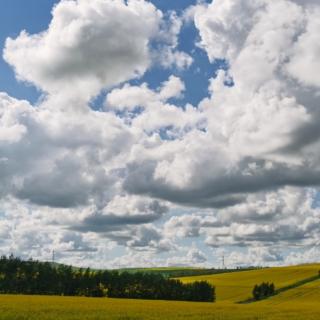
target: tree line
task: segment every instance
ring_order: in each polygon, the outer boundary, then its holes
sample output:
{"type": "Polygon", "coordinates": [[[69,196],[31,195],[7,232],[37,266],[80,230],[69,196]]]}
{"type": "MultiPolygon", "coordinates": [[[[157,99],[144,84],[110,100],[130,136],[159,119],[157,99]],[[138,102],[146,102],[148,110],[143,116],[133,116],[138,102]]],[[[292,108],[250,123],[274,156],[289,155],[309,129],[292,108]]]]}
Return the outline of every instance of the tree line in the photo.
{"type": "Polygon", "coordinates": [[[163,268],[165,269],[159,268],[152,269],[146,268],[127,268],[119,269],[120,273],[126,271],[130,273],[142,272],[145,273],[155,273],[160,274],[167,278],[175,278],[195,276],[204,275],[211,275],[216,274],[236,272],[254,270],[261,268],[262,267],[238,267],[231,269],[218,269],[212,268],[208,269],[202,268],[178,268],[170,269],[163,268]]]}
{"type": "Polygon", "coordinates": [[[191,283],[183,283],[179,280],[166,278],[160,274],[120,272],[116,270],[106,270],[96,271],[89,268],[85,269],[80,269],[60,264],[54,265],[48,262],[41,262],[32,260],[24,261],[12,255],[8,257],[4,256],[0,257],[0,292],[14,294],[33,294],[56,295],[101,297],[148,299],[177,300],[196,301],[215,301],[215,287],[205,281],[199,281],[191,283]]]}

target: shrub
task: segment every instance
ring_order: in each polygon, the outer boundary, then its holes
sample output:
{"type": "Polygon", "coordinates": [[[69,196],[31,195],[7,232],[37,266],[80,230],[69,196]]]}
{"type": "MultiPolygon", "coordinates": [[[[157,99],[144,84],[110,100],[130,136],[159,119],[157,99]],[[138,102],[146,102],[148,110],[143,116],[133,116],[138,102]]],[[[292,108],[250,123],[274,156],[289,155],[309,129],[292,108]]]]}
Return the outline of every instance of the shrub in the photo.
{"type": "Polygon", "coordinates": [[[273,283],[264,282],[259,285],[255,285],[252,292],[254,300],[260,300],[270,296],[274,294],[275,290],[275,287],[273,283]]]}

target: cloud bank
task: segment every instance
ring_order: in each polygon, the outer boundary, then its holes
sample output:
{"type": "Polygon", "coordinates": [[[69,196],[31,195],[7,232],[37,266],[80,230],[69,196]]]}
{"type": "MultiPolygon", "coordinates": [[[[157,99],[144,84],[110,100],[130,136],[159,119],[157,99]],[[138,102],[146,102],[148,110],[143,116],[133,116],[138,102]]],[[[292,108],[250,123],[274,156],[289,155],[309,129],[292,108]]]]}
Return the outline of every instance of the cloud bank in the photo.
{"type": "Polygon", "coordinates": [[[320,258],[315,246],[319,244],[319,207],[317,203],[320,180],[319,112],[320,80],[319,44],[318,40],[320,7],[316,1],[216,0],[208,4],[196,4],[180,16],[176,13],[163,13],[150,2],[139,0],[121,1],[105,1],[63,0],[52,9],[52,19],[47,29],[37,35],[22,31],[16,39],[6,39],[3,57],[14,70],[18,80],[34,85],[41,90],[42,96],[36,105],[0,93],[0,179],[1,213],[0,218],[1,252],[29,253],[46,260],[53,247],[67,263],[99,263],[97,257],[106,257],[108,266],[142,264],[151,259],[153,264],[217,264],[222,247],[230,264],[271,264],[301,262],[320,258]],[[211,74],[207,94],[197,106],[181,102],[187,89],[183,75],[196,59],[179,47],[180,35],[187,14],[199,34],[193,48],[203,50],[211,64],[223,60],[228,67],[211,74]],[[158,66],[171,74],[154,86],[144,79],[144,74],[153,72],[158,66]],[[97,109],[92,109],[92,100],[102,92],[106,96],[97,109]],[[207,260],[213,254],[215,261],[207,260]]]}

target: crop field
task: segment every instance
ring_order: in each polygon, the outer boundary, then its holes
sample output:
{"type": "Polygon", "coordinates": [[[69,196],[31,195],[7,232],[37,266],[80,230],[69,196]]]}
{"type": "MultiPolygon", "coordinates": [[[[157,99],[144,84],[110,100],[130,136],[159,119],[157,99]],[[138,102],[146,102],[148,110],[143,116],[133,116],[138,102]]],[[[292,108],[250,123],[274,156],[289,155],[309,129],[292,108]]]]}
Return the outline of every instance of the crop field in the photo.
{"type": "Polygon", "coordinates": [[[274,268],[208,276],[199,276],[181,279],[185,281],[207,280],[216,285],[217,303],[182,302],[120,299],[100,298],[70,297],[36,296],[8,295],[0,295],[0,320],[51,320],[62,319],[83,320],[87,319],[98,320],[106,319],[115,320],[158,320],[162,319],[215,320],[298,320],[320,320],[320,279],[281,293],[262,301],[248,304],[239,304],[235,302],[249,297],[253,285],[265,281],[270,281],[275,283],[278,288],[312,276],[318,273],[320,265],[306,265],[296,267],[274,268]]]}
{"type": "Polygon", "coordinates": [[[306,284],[297,288],[292,289],[285,292],[280,293],[279,295],[275,296],[270,299],[266,300],[265,303],[277,304],[282,303],[291,303],[293,304],[302,302],[312,304],[317,303],[315,304],[319,304],[320,294],[320,279],[306,284]]]}
{"type": "MultiPolygon", "coordinates": [[[[303,279],[316,275],[320,269],[320,264],[313,264],[311,265],[307,265],[287,267],[271,268],[222,274],[203,276],[183,277],[180,281],[189,282],[199,280],[205,280],[215,285],[216,291],[217,301],[225,301],[238,302],[246,299],[250,297],[253,286],[262,282],[273,282],[277,289],[286,286],[303,279]]],[[[319,297],[320,299],[320,292],[319,297]]]]}

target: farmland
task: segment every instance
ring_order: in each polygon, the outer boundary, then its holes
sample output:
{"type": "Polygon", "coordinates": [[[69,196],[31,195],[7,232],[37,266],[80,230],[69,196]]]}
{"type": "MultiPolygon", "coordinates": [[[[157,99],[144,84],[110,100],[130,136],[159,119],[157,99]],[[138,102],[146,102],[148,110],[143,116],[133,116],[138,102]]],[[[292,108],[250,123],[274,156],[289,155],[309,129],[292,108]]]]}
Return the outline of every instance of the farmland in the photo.
{"type": "Polygon", "coordinates": [[[310,277],[316,274],[320,268],[320,265],[305,265],[295,267],[273,268],[214,275],[182,278],[183,281],[207,280],[216,285],[217,303],[182,302],[139,300],[100,298],[70,297],[36,296],[6,295],[0,296],[0,319],[10,320],[39,319],[49,320],[58,319],[98,320],[102,319],[119,320],[195,319],[208,320],[264,320],[301,319],[302,315],[304,320],[320,319],[320,311],[319,301],[320,295],[320,280],[316,280],[262,301],[249,304],[238,304],[237,301],[247,298],[250,294],[253,284],[263,281],[273,281],[277,288],[288,285],[296,281],[310,277]]]}
{"type": "Polygon", "coordinates": [[[251,270],[255,268],[239,269],[211,269],[199,268],[187,267],[189,268],[183,267],[160,267],[158,268],[126,268],[117,270],[120,272],[125,272],[134,273],[139,272],[156,274],[160,274],[166,277],[185,277],[200,276],[216,274],[236,272],[251,270]]]}
{"type": "MultiPolygon", "coordinates": [[[[198,279],[204,280],[215,285],[216,291],[217,301],[227,301],[236,302],[247,299],[251,294],[252,289],[255,284],[265,281],[274,283],[277,289],[309,277],[316,275],[320,268],[320,264],[314,264],[312,265],[307,265],[286,267],[272,268],[231,273],[227,273],[215,275],[188,277],[180,278],[184,282],[195,281],[198,279]]],[[[320,298],[320,291],[319,296],[320,298]]]]}
{"type": "Polygon", "coordinates": [[[301,314],[304,314],[304,320],[311,319],[319,319],[320,315],[320,309],[317,302],[305,304],[302,300],[293,304],[287,302],[282,304],[277,304],[270,306],[270,301],[246,305],[233,304],[228,302],[208,303],[180,302],[158,301],[134,300],[99,298],[66,297],[24,296],[12,296],[6,295],[0,297],[0,319],[11,320],[38,319],[49,320],[58,319],[101,320],[105,319],[116,320],[150,320],[171,319],[232,320],[236,320],[297,319],[301,319],[301,314]]]}

